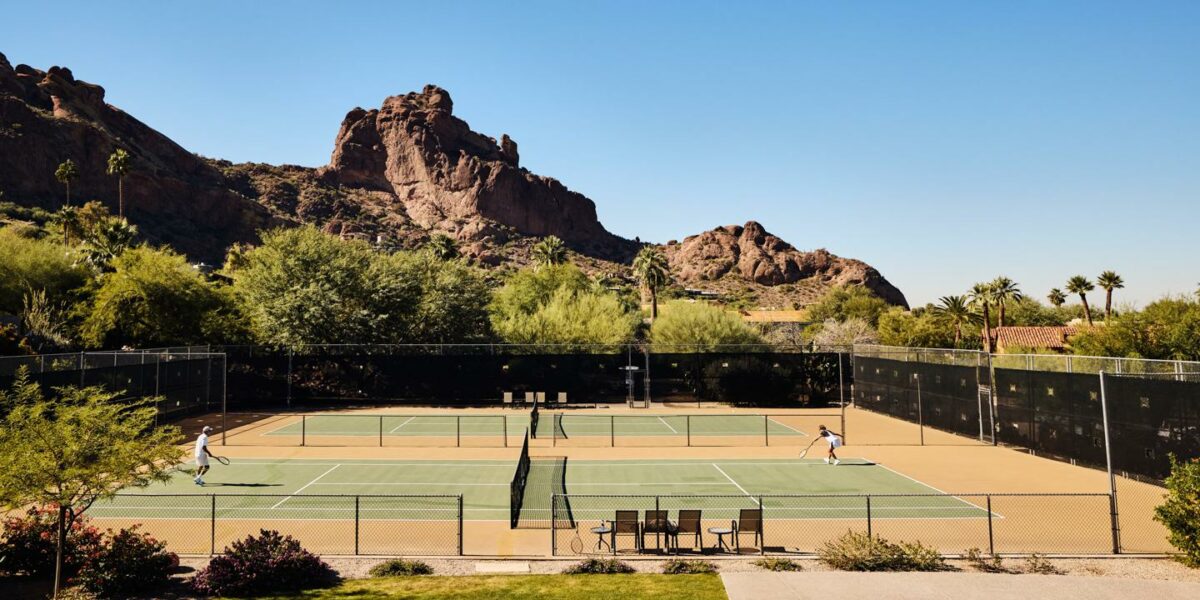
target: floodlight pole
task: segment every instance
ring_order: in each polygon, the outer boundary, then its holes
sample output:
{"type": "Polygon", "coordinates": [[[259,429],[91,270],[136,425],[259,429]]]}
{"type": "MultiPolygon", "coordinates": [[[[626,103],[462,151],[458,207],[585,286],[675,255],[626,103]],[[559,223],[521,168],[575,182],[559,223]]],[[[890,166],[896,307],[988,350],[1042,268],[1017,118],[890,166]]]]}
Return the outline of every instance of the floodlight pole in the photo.
{"type": "Polygon", "coordinates": [[[1099,373],[1100,394],[1102,413],[1102,421],[1104,433],[1104,443],[1107,473],[1109,482],[1110,510],[1111,519],[1113,554],[1120,554],[1120,537],[1116,482],[1113,467],[1111,452],[1111,444],[1105,381],[1105,373],[1102,369],[1099,373]]]}

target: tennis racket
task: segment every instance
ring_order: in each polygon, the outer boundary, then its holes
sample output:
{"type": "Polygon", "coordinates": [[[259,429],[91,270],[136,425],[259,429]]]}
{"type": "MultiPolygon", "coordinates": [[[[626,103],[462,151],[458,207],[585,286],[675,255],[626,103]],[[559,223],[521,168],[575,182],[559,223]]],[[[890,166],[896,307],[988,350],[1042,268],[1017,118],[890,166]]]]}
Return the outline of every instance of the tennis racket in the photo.
{"type": "Polygon", "coordinates": [[[816,442],[820,440],[820,438],[816,438],[803,450],[799,453],[798,458],[804,458],[816,442]]]}
{"type": "Polygon", "coordinates": [[[576,554],[582,554],[584,549],[584,544],[580,534],[580,527],[578,523],[575,529],[574,536],[570,543],[571,550],[576,554]]]}
{"type": "Polygon", "coordinates": [[[213,458],[223,465],[229,465],[231,461],[227,458],[222,456],[214,456],[213,458]]]}

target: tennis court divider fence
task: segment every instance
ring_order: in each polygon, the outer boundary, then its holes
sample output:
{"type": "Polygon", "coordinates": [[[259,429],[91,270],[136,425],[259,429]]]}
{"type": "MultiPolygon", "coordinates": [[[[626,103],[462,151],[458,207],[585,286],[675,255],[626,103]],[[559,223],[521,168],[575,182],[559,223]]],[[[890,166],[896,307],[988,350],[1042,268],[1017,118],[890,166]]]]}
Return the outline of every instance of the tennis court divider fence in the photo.
{"type": "Polygon", "coordinates": [[[944,554],[960,554],[973,547],[994,554],[1102,554],[1114,552],[1115,532],[1112,527],[1109,494],[1097,493],[1069,494],[976,494],[851,494],[769,495],[603,495],[555,494],[552,499],[551,546],[554,556],[665,552],[768,554],[812,554],[849,530],[874,534],[895,542],[921,542],[944,554]],[[648,511],[663,511],[673,528],[682,523],[680,511],[701,511],[699,530],[669,534],[649,524],[654,521],[648,511]],[[616,537],[610,532],[618,510],[635,512],[637,534],[619,528],[616,537]],[[756,520],[761,523],[757,537],[753,528],[756,520]]]}
{"type": "Polygon", "coordinates": [[[521,511],[531,466],[531,459],[529,451],[529,431],[527,428],[513,479],[510,485],[510,527],[515,528],[519,525],[521,511]]]}
{"type": "Polygon", "coordinates": [[[168,550],[181,554],[217,554],[232,543],[263,530],[273,530],[296,537],[306,549],[321,554],[354,555],[463,555],[463,495],[295,495],[273,494],[117,494],[113,499],[95,504],[87,513],[95,526],[114,529],[139,524],[139,530],[167,543],[168,550]]]}

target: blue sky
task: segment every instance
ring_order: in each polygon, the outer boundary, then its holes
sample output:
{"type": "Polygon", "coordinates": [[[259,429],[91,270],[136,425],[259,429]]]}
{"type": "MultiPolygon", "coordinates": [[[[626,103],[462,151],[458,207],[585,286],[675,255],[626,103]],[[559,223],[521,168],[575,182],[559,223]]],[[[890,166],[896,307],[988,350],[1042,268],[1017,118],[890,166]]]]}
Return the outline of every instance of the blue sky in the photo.
{"type": "Polygon", "coordinates": [[[661,242],[752,218],[803,250],[821,247],[874,264],[917,305],[1004,273],[1037,298],[1072,275],[1115,269],[1128,281],[1120,299],[1143,304],[1166,293],[1191,293],[1200,279],[1200,2],[1007,1],[999,2],[374,2],[4,2],[0,50],[14,63],[69,66],[78,78],[104,85],[109,100],[197,153],[235,160],[318,166],[327,162],[340,120],[353,106],[377,107],[385,97],[436,83],[452,92],[456,113],[486,135],[510,134],[519,143],[523,164],[593,198],[604,225],[618,234],[661,242]]]}

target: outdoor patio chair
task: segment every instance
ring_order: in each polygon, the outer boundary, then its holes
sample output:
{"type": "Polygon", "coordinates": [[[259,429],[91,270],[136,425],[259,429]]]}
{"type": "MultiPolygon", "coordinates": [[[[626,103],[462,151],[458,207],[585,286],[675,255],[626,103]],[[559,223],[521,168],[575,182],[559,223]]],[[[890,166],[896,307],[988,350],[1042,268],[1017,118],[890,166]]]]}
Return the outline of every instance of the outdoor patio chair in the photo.
{"type": "Polygon", "coordinates": [[[617,539],[619,535],[628,535],[633,537],[636,551],[641,551],[640,528],[638,520],[638,512],[635,510],[617,510],[611,533],[612,539],[611,545],[614,553],[617,553],[617,539]]]}
{"type": "MultiPolygon", "coordinates": [[[[649,535],[654,535],[656,540],[662,540],[666,542],[666,549],[669,551],[671,547],[671,541],[675,528],[668,518],[668,511],[662,510],[646,510],[644,519],[641,530],[640,543],[642,549],[646,548],[645,538],[649,535]]],[[[659,542],[656,542],[656,546],[661,546],[659,542]]]]}
{"type": "Polygon", "coordinates": [[[557,395],[556,404],[562,407],[566,406],[568,402],[568,394],[565,392],[558,392],[557,395]]]}
{"type": "Polygon", "coordinates": [[[530,391],[526,391],[524,394],[524,405],[532,405],[535,401],[536,396],[534,392],[530,391]]]}
{"type": "Polygon", "coordinates": [[[513,392],[509,391],[510,392],[504,392],[502,400],[503,404],[506,408],[514,408],[514,403],[513,392]]]}
{"type": "Polygon", "coordinates": [[[672,534],[674,544],[674,548],[677,553],[680,549],[681,545],[680,537],[694,536],[694,544],[689,544],[689,548],[694,548],[697,550],[703,550],[703,529],[701,525],[702,519],[702,510],[680,510],[677,523],[672,534]]]}
{"type": "Polygon", "coordinates": [[[741,509],[738,520],[731,524],[734,531],[733,536],[736,550],[740,551],[741,536],[744,534],[753,534],[756,547],[761,547],[763,532],[762,509],[741,509]]]}
{"type": "Polygon", "coordinates": [[[536,395],[537,402],[542,405],[546,405],[546,392],[537,392],[536,395]]]}

